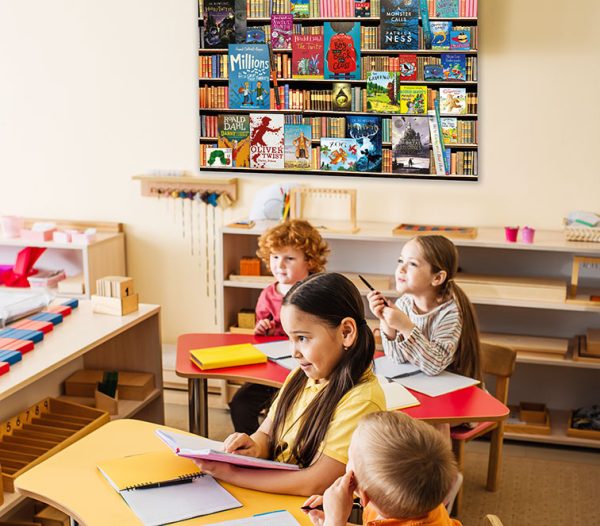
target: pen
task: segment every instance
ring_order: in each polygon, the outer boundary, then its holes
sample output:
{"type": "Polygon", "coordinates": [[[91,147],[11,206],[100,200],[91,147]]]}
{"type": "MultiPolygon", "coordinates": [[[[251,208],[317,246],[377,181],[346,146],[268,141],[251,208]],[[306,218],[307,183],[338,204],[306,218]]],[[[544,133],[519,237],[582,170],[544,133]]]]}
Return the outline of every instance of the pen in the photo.
{"type": "MultiPolygon", "coordinates": [[[[361,280],[371,291],[375,291],[374,287],[361,275],[359,274],[358,276],[361,280]]],[[[389,307],[390,306],[388,301],[384,298],[385,305],[389,307]]]]}
{"type": "MultiPolygon", "coordinates": [[[[323,511],[323,505],[319,505],[314,507],[308,506],[303,506],[302,505],[301,510],[307,511],[314,510],[318,510],[323,511]]],[[[353,502],[352,508],[355,509],[361,509],[362,505],[359,498],[355,498],[353,502]]]]}
{"type": "Polygon", "coordinates": [[[134,489],[141,489],[141,490],[157,488],[176,485],[184,484],[188,483],[192,483],[195,477],[190,478],[186,478],[176,479],[160,482],[142,485],[134,489]]]}

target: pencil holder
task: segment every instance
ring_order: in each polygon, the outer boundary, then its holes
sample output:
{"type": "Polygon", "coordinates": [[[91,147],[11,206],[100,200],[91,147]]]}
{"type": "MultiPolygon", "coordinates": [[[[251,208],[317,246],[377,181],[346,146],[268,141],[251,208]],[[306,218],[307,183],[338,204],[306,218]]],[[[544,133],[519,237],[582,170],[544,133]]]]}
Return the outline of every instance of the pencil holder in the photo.
{"type": "Polygon", "coordinates": [[[10,216],[2,216],[0,219],[2,226],[3,233],[4,237],[9,238],[16,238],[20,236],[20,232],[24,225],[24,221],[22,217],[10,216]]]}
{"type": "Polygon", "coordinates": [[[101,392],[96,389],[94,396],[95,396],[95,407],[100,410],[105,411],[112,415],[118,414],[118,390],[113,398],[101,392]]]}
{"type": "Polygon", "coordinates": [[[535,229],[525,226],[522,230],[522,241],[525,243],[531,244],[535,241],[534,240],[535,229]]]}
{"type": "Polygon", "coordinates": [[[517,227],[507,227],[509,226],[505,227],[505,237],[506,241],[511,242],[516,242],[518,234],[519,229],[518,225],[517,227]]]}

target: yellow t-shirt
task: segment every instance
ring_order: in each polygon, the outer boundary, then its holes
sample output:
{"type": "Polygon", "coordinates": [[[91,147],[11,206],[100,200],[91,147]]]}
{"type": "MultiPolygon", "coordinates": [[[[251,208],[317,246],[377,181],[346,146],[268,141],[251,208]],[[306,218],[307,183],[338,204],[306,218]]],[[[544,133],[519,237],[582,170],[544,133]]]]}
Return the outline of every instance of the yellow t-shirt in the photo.
{"type": "MultiPolygon", "coordinates": [[[[386,410],[385,397],[376,377],[370,369],[365,375],[364,380],[344,395],[338,404],[331,421],[323,442],[318,451],[344,464],[348,463],[348,449],[351,437],[361,417],[369,413],[386,410]]],[[[285,462],[289,462],[291,453],[289,445],[294,443],[296,435],[299,431],[301,416],[312,400],[328,384],[324,383],[316,383],[309,378],[296,403],[286,417],[284,425],[284,433],[281,438],[282,444],[280,451],[274,460],[285,462]]],[[[279,399],[279,395],[269,409],[268,417],[274,421],[275,412],[279,399]]],[[[286,377],[282,392],[294,374],[304,374],[298,369],[286,377]]]]}

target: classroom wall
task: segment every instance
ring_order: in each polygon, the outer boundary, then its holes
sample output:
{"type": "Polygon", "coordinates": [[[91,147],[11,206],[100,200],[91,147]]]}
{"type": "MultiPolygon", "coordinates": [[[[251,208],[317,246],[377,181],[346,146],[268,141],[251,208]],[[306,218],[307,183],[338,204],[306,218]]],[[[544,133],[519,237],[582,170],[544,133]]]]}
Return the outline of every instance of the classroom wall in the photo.
{"type": "MultiPolygon", "coordinates": [[[[195,0],[0,0],[0,212],[38,217],[120,221],[126,224],[128,268],[145,302],[163,305],[163,341],[173,343],[179,333],[214,330],[214,300],[206,297],[204,244],[196,233],[194,255],[189,232],[182,236],[182,224],[189,224],[190,214],[173,203],[140,197],[139,184],[130,178],[151,169],[195,169],[198,161],[197,87],[197,8],[195,0]]],[[[528,224],[540,228],[560,228],[562,217],[571,209],[599,210],[600,176],[594,159],[597,152],[596,130],[600,117],[598,100],[600,44],[596,34],[600,3],[588,0],[573,0],[567,4],[553,0],[480,0],[480,183],[296,177],[292,180],[315,186],[358,188],[358,220],[476,225],[528,224]]],[[[215,217],[217,223],[246,215],[255,191],[277,178],[240,176],[240,199],[234,210],[215,217]]]]}

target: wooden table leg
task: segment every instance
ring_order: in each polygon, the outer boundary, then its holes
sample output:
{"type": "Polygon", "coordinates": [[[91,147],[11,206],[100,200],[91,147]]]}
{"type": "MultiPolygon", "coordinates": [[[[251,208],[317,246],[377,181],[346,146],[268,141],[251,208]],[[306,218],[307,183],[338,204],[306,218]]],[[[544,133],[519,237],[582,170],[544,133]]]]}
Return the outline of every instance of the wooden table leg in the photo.
{"type": "Polygon", "coordinates": [[[488,467],[488,475],[486,489],[492,492],[497,490],[499,478],[499,472],[501,468],[504,427],[504,423],[502,420],[495,429],[491,433],[490,451],[488,467]]]}
{"type": "Polygon", "coordinates": [[[190,378],[188,381],[188,395],[189,417],[189,431],[204,437],[208,437],[208,399],[207,380],[202,378],[190,378]]]}

